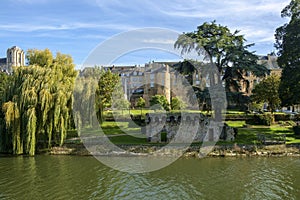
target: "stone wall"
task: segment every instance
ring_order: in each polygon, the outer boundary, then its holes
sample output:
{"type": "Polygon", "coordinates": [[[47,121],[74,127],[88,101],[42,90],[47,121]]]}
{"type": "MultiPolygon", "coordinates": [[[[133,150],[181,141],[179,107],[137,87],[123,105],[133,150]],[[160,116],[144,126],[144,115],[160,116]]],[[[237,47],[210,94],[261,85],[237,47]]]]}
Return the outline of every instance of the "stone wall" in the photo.
{"type": "Polygon", "coordinates": [[[161,113],[153,113],[151,114],[146,114],[146,126],[144,130],[149,142],[162,142],[162,134],[166,134],[166,142],[182,143],[186,143],[208,141],[217,141],[220,139],[229,141],[233,141],[237,132],[232,128],[227,125],[223,127],[223,123],[219,123],[211,121],[210,119],[202,114],[196,113],[183,113],[177,114],[167,113],[169,114],[161,113]]]}

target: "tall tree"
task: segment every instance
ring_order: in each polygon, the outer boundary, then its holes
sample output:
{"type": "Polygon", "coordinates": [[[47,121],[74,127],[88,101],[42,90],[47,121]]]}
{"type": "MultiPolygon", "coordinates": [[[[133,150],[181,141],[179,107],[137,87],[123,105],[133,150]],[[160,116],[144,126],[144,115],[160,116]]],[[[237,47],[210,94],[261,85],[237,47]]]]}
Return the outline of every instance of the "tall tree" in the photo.
{"type": "MultiPolygon", "coordinates": [[[[247,49],[255,44],[251,44],[245,45],[246,40],[243,35],[238,35],[239,31],[234,31],[232,34],[228,27],[216,24],[216,22],[214,21],[210,23],[205,22],[205,23],[197,27],[197,31],[185,33],[179,36],[175,44],[175,48],[181,48],[183,53],[187,53],[193,50],[197,51],[199,55],[205,55],[208,60],[215,64],[220,75],[224,75],[223,76],[222,80],[225,80],[227,85],[234,85],[238,87],[237,81],[242,80],[246,71],[251,72],[255,75],[259,77],[265,76],[269,71],[262,65],[257,64],[258,57],[247,49]]],[[[218,76],[216,82],[221,82],[220,76],[218,76]]]]}
{"type": "Polygon", "coordinates": [[[145,99],[143,97],[139,97],[139,98],[136,104],[136,105],[139,109],[140,107],[141,113],[140,115],[142,116],[142,109],[145,107],[146,103],[145,99]]]}
{"type": "Polygon", "coordinates": [[[282,26],[276,29],[275,37],[276,41],[275,46],[277,48],[279,57],[278,58],[278,64],[283,68],[279,93],[283,106],[289,106],[297,104],[300,104],[300,41],[300,0],[292,0],[289,5],[288,5],[282,10],[281,15],[283,17],[289,17],[290,21],[282,26]]]}
{"type": "Polygon", "coordinates": [[[3,117],[0,131],[1,137],[0,147],[2,151],[7,151],[16,154],[24,154],[34,155],[38,145],[42,146],[45,147],[44,143],[38,144],[38,141],[42,140],[48,142],[46,146],[51,147],[52,143],[62,145],[66,136],[67,129],[70,127],[72,108],[72,94],[74,87],[74,83],[77,73],[74,68],[73,60],[70,56],[58,53],[53,57],[52,53],[47,50],[29,50],[27,56],[30,65],[25,67],[18,67],[14,68],[11,84],[5,95],[5,102],[2,106],[3,117]]]}
{"type": "Polygon", "coordinates": [[[275,75],[271,75],[263,80],[258,84],[257,84],[253,90],[253,94],[251,97],[252,101],[256,102],[257,103],[268,103],[268,109],[272,112],[273,112],[280,106],[280,102],[279,93],[278,93],[280,81],[280,77],[275,75]]]}
{"type": "MultiPolygon", "coordinates": [[[[103,121],[103,109],[112,107],[113,100],[112,98],[114,94],[118,96],[118,98],[123,98],[125,97],[121,95],[122,91],[119,74],[113,74],[110,70],[104,71],[106,70],[101,70],[100,78],[98,82],[98,87],[96,91],[96,95],[95,100],[96,104],[97,116],[101,124],[103,121]]],[[[114,99],[114,100],[118,100],[116,99],[114,99]]]]}
{"type": "MultiPolygon", "coordinates": [[[[217,69],[212,69],[207,72],[203,72],[209,74],[210,82],[210,87],[212,90],[216,90],[217,96],[215,97],[211,97],[215,103],[212,104],[215,112],[215,117],[219,122],[221,119],[221,111],[224,107],[223,97],[221,98],[220,88],[223,80],[224,82],[225,80],[226,88],[234,87],[238,90],[240,87],[238,83],[244,78],[243,74],[247,71],[253,72],[252,73],[257,76],[264,76],[268,71],[264,66],[257,64],[258,57],[247,49],[255,44],[245,45],[245,39],[242,35],[238,35],[239,31],[231,32],[228,27],[219,25],[214,21],[210,23],[206,22],[199,26],[198,26],[196,31],[181,34],[176,41],[174,47],[182,50],[182,54],[190,52],[194,50],[198,52],[199,55],[203,55],[210,64],[214,64],[217,69]]],[[[204,74],[205,77],[208,74],[204,74]]]]}
{"type": "Polygon", "coordinates": [[[3,72],[0,72],[0,104],[1,102],[1,101],[4,97],[6,91],[9,85],[10,76],[7,74],[3,72]]]}

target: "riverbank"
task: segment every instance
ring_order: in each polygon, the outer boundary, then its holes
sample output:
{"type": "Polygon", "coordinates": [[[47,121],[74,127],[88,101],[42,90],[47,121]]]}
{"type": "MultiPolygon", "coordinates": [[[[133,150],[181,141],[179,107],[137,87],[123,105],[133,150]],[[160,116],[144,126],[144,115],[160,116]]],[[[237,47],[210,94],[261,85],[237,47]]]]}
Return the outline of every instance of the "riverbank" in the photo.
{"type": "MultiPolygon", "coordinates": [[[[232,145],[220,145],[214,146],[212,151],[207,155],[202,156],[215,157],[278,157],[283,156],[300,157],[300,145],[287,145],[283,144],[279,145],[241,145],[236,144],[232,145]]],[[[149,155],[166,156],[172,156],[180,154],[181,152],[174,149],[166,149],[158,153],[157,150],[161,148],[161,146],[155,145],[118,145],[125,151],[107,151],[96,155],[103,155],[108,156],[112,155],[135,156],[145,156],[149,155]]],[[[83,144],[66,144],[61,147],[53,147],[48,153],[52,155],[71,155],[86,156],[90,156],[95,153],[90,153],[84,146],[83,144]]],[[[183,157],[199,157],[199,152],[200,146],[196,145],[194,146],[190,146],[183,155],[183,157]]]]}

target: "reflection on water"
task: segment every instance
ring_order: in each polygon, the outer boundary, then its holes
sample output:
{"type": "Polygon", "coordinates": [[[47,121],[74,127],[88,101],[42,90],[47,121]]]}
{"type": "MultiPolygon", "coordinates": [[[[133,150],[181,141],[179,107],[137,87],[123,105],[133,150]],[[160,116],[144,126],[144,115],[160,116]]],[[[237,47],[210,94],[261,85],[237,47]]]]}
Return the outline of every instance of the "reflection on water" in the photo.
{"type": "Polygon", "coordinates": [[[164,169],[154,172],[142,174],[130,174],[116,171],[104,166],[92,157],[58,156],[38,156],[34,157],[0,157],[0,198],[3,199],[300,199],[300,158],[206,158],[201,160],[195,159],[181,159],[164,169]]]}

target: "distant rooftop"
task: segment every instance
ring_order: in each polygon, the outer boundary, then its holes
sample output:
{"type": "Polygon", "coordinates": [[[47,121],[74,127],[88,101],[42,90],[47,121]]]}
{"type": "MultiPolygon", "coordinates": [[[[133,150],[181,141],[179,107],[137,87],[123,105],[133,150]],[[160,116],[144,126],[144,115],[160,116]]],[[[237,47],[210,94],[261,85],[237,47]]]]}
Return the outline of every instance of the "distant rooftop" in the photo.
{"type": "Polygon", "coordinates": [[[5,64],[6,64],[7,59],[5,58],[0,58],[0,65],[5,64]]]}

